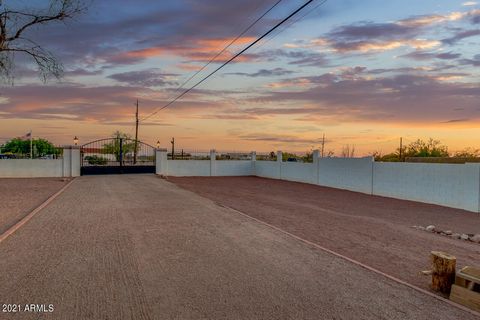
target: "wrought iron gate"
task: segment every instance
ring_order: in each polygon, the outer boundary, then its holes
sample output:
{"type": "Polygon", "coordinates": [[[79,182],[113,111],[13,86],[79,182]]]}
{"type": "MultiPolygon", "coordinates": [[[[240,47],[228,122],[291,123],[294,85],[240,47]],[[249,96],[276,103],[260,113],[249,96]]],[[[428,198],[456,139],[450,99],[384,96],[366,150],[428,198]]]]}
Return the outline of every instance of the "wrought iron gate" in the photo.
{"type": "Polygon", "coordinates": [[[104,174],[142,173],[155,173],[155,148],[152,146],[137,140],[122,138],[109,138],[93,141],[82,145],[80,150],[81,154],[81,175],[104,174]]]}

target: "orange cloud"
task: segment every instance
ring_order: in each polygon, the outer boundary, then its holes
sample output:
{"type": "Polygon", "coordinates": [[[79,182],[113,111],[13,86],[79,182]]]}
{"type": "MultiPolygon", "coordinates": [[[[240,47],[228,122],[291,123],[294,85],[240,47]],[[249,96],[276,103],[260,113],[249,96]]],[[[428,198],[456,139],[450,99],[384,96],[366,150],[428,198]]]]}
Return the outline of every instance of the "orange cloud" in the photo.
{"type": "MultiPolygon", "coordinates": [[[[169,55],[184,57],[191,61],[204,62],[208,62],[218,52],[233,40],[235,38],[218,38],[214,39],[205,39],[193,40],[183,45],[179,45],[156,47],[152,47],[143,49],[124,52],[111,58],[111,61],[135,61],[159,56],[168,54],[169,55]]],[[[233,56],[234,52],[236,52],[235,48],[242,47],[251,42],[256,38],[250,37],[242,37],[237,39],[234,44],[215,59],[215,61],[223,61],[227,60],[233,56]]],[[[235,60],[243,62],[253,60],[253,57],[248,55],[242,55],[235,60]]],[[[180,67],[193,70],[193,65],[181,64],[180,67]]]]}
{"type": "Polygon", "coordinates": [[[131,51],[125,53],[123,54],[127,57],[134,58],[148,58],[162,55],[164,52],[163,48],[153,47],[152,48],[148,48],[139,50],[131,51]]]}
{"type": "Polygon", "coordinates": [[[189,71],[196,71],[201,68],[200,67],[200,66],[193,64],[177,64],[176,66],[177,68],[189,71]]]}
{"type": "Polygon", "coordinates": [[[359,44],[356,49],[362,52],[377,51],[385,51],[395,49],[404,46],[408,46],[417,49],[428,49],[441,45],[441,41],[433,40],[413,39],[415,40],[401,40],[395,41],[375,42],[367,43],[367,42],[359,44]]]}

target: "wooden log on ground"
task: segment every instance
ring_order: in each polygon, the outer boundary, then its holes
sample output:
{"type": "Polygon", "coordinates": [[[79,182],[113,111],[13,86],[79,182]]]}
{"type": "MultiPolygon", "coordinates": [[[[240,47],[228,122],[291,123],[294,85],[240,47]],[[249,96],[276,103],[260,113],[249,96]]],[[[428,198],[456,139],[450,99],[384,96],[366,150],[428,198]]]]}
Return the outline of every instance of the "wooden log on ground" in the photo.
{"type": "Polygon", "coordinates": [[[432,290],[439,291],[445,294],[450,294],[451,287],[455,280],[456,264],[456,257],[443,252],[435,251],[431,251],[432,273],[432,290]]]}
{"type": "Polygon", "coordinates": [[[458,285],[453,285],[450,296],[450,300],[463,305],[472,309],[480,312],[480,293],[465,288],[458,285]]]}

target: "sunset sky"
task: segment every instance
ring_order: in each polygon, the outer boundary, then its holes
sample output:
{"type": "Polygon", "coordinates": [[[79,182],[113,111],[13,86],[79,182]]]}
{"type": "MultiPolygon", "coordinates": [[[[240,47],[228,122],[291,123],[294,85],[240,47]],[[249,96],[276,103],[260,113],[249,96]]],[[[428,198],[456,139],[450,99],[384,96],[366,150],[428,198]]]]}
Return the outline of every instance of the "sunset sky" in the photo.
{"type": "MultiPolygon", "coordinates": [[[[363,0],[330,0],[318,7],[320,0],[316,0],[296,17],[303,17],[292,25],[257,45],[176,103],[140,124],[140,139],[154,145],[158,139],[165,148],[173,136],[178,148],[207,150],[213,148],[220,150],[267,151],[275,150],[302,151],[318,148],[323,134],[327,137],[326,149],[338,153],[345,144],[354,145],[359,156],[378,150],[384,153],[395,151],[400,136],[407,143],[419,138],[425,139],[432,137],[440,140],[453,151],[469,147],[480,148],[480,4],[474,1],[436,0],[363,0]]],[[[58,23],[31,30],[27,35],[54,53],[63,62],[66,72],[61,82],[51,78],[45,85],[35,72],[34,65],[17,56],[15,85],[2,84],[0,91],[0,142],[12,137],[23,135],[31,129],[35,137],[45,137],[57,144],[70,144],[74,136],[78,136],[81,144],[109,136],[115,129],[134,134],[134,101],[139,98],[141,119],[164,105],[179,93],[178,87],[247,26],[269,8],[277,0],[187,0],[165,1],[141,0],[92,0],[88,12],[66,24],[58,23]]],[[[187,88],[258,37],[305,1],[284,0],[212,65],[184,87],[187,88]]],[[[4,6],[16,8],[49,1],[5,0],[4,6]]]]}

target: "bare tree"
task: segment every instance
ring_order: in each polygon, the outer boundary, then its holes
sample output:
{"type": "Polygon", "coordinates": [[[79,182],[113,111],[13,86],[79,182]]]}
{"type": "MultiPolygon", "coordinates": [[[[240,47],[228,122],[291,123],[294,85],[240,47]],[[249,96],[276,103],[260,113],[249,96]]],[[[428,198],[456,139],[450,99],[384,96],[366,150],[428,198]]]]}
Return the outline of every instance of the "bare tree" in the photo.
{"type": "Polygon", "coordinates": [[[13,76],[12,72],[14,65],[15,55],[20,54],[25,55],[34,61],[41,77],[45,82],[51,76],[60,78],[63,71],[63,67],[60,61],[50,52],[25,35],[29,29],[39,26],[55,22],[60,22],[70,19],[84,11],[86,8],[81,0],[50,0],[48,7],[42,10],[33,8],[20,10],[7,8],[0,0],[0,78],[9,81],[13,81],[13,76]]]}
{"type": "Polygon", "coordinates": [[[348,143],[347,145],[346,145],[342,147],[341,156],[345,158],[353,158],[355,154],[355,145],[350,146],[348,143]]]}

